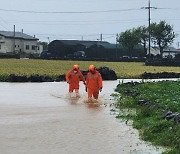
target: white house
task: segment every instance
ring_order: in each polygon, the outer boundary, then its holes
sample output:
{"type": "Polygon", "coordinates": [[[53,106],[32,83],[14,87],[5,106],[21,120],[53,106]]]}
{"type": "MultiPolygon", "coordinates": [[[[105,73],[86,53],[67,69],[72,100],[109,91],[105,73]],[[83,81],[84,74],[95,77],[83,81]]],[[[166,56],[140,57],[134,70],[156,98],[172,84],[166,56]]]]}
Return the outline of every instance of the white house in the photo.
{"type": "MultiPolygon", "coordinates": [[[[163,57],[165,58],[166,57],[170,57],[174,58],[176,54],[180,54],[180,50],[176,49],[173,47],[168,47],[164,49],[163,52],[163,57]]],[[[156,56],[157,55],[159,54],[160,56],[160,49],[157,47],[151,47],[150,49],[150,53],[156,56]]]]}
{"type": "Polygon", "coordinates": [[[39,39],[36,38],[29,35],[25,34],[21,32],[5,31],[0,31],[0,53],[19,53],[36,54],[40,54],[43,50],[42,46],[37,44],[37,43],[39,39]]]}
{"type": "Polygon", "coordinates": [[[168,48],[164,49],[163,54],[164,57],[169,57],[169,56],[173,58],[174,58],[176,54],[180,54],[180,51],[179,50],[174,48],[175,47],[166,47],[168,48]]]}
{"type": "MultiPolygon", "coordinates": [[[[150,47],[150,54],[156,55],[160,54],[160,51],[158,47],[150,47]]],[[[149,48],[146,50],[149,51],[149,48]]]]}

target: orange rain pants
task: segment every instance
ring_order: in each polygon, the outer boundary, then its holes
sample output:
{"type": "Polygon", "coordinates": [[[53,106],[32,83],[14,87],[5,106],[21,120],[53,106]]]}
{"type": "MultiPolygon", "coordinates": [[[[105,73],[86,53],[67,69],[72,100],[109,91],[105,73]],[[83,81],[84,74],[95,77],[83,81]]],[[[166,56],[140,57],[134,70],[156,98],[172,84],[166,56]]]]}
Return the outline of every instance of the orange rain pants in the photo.
{"type": "Polygon", "coordinates": [[[70,83],[69,84],[69,92],[73,92],[75,90],[79,90],[79,83],[82,79],[83,82],[85,82],[85,80],[81,72],[80,71],[74,72],[74,70],[70,70],[66,75],[66,82],[70,83]]]}
{"type": "Polygon", "coordinates": [[[86,79],[86,83],[88,95],[88,97],[90,100],[93,96],[96,100],[97,98],[98,100],[99,90],[102,89],[102,79],[101,74],[97,71],[96,70],[94,74],[90,72],[88,72],[86,79]]]}

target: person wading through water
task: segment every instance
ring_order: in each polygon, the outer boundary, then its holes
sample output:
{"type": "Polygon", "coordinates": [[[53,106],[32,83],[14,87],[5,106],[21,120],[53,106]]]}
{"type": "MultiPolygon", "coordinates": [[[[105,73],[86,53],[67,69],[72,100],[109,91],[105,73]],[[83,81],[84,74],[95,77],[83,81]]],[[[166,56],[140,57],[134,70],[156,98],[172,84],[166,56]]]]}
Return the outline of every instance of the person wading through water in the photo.
{"type": "Polygon", "coordinates": [[[69,88],[70,98],[72,93],[75,89],[76,97],[80,97],[79,92],[79,82],[82,81],[83,81],[84,84],[86,84],[83,75],[79,69],[79,66],[78,65],[74,65],[72,69],[66,74],[66,82],[69,84],[69,88]]]}
{"type": "Polygon", "coordinates": [[[101,74],[97,71],[95,66],[94,65],[90,65],[88,71],[86,78],[86,91],[88,94],[88,101],[92,101],[92,98],[97,99],[98,99],[99,94],[99,90],[101,93],[103,85],[102,84],[102,79],[101,74]]]}

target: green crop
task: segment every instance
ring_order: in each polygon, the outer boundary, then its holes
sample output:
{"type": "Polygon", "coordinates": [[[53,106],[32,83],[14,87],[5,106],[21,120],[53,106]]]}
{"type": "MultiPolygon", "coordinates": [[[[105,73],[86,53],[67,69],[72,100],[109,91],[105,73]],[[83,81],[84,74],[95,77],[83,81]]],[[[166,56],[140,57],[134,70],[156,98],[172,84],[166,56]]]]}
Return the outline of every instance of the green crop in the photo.
{"type": "Polygon", "coordinates": [[[164,67],[146,66],[141,62],[107,62],[87,61],[80,61],[50,60],[43,60],[23,59],[0,59],[0,76],[4,76],[12,74],[21,75],[30,75],[35,74],[52,76],[56,76],[61,75],[67,73],[68,70],[71,69],[74,64],[76,64],[80,66],[80,70],[86,71],[87,70],[89,65],[93,64],[97,67],[108,67],[116,72],[118,78],[140,78],[140,75],[145,72],[157,73],[158,72],[179,72],[180,74],[180,67],[164,67]]]}

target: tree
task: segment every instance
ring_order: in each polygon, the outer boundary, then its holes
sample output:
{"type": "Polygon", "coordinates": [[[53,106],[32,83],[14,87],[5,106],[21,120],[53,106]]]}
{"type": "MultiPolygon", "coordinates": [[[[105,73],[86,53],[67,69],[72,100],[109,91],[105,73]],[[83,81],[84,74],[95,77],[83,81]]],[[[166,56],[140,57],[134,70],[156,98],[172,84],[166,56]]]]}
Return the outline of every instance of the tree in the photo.
{"type": "Polygon", "coordinates": [[[145,56],[147,53],[147,43],[149,38],[148,35],[148,28],[144,26],[141,26],[137,28],[137,32],[139,33],[140,41],[140,43],[143,45],[144,51],[145,56]]]}
{"type": "Polygon", "coordinates": [[[162,58],[163,54],[163,50],[167,47],[172,44],[176,35],[175,34],[173,31],[173,26],[172,26],[168,24],[164,21],[160,21],[160,23],[159,24],[155,23],[153,23],[150,25],[151,29],[151,38],[155,45],[159,45],[158,46],[160,50],[160,55],[162,58]]]}
{"type": "Polygon", "coordinates": [[[133,28],[134,29],[127,30],[124,32],[120,33],[120,35],[118,39],[117,38],[117,42],[127,49],[130,55],[131,58],[132,56],[132,52],[135,46],[139,44],[137,43],[140,43],[140,39],[139,34],[137,30],[133,28]]]}
{"type": "Polygon", "coordinates": [[[48,50],[48,43],[47,42],[43,42],[39,41],[38,44],[43,46],[43,50],[48,50]]]}

